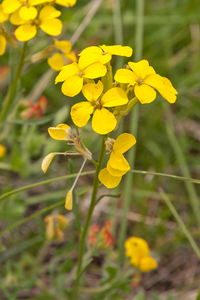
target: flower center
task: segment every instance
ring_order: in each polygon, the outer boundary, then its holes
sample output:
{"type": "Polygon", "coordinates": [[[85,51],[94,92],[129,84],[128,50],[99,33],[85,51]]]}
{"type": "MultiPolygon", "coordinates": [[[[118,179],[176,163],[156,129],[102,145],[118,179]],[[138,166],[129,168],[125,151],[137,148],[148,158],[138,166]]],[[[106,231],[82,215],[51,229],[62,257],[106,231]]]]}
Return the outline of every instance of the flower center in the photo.
{"type": "Polygon", "coordinates": [[[138,84],[139,86],[145,83],[144,82],[141,78],[140,78],[138,78],[138,84]]]}
{"type": "Polygon", "coordinates": [[[99,99],[95,101],[94,106],[95,109],[101,109],[102,107],[100,99],[99,99]]]}
{"type": "Polygon", "coordinates": [[[39,21],[41,20],[35,19],[33,21],[32,19],[31,25],[35,25],[38,29],[39,27],[41,22],[39,21]]]}

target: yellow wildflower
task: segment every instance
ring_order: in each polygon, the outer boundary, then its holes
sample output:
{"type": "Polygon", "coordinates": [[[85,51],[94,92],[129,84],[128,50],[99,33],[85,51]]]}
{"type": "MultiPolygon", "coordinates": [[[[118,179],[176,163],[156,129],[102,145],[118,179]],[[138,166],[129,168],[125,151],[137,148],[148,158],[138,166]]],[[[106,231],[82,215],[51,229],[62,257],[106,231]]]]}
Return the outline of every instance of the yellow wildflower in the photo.
{"type": "Polygon", "coordinates": [[[106,149],[110,151],[111,153],[110,158],[107,164],[107,167],[100,171],[99,176],[99,180],[108,188],[114,188],[120,183],[122,176],[130,170],[130,166],[128,162],[123,155],[123,153],[130,149],[136,142],[136,141],[135,137],[131,134],[126,133],[122,133],[116,140],[108,138],[106,142],[106,149]]]}
{"type": "Polygon", "coordinates": [[[51,57],[47,60],[47,61],[50,67],[56,71],[60,71],[64,65],[64,59],[68,58],[67,59],[72,61],[76,63],[77,59],[73,51],[71,51],[72,47],[70,42],[66,40],[59,41],[56,39],[54,39],[54,46],[56,50],[60,50],[51,57]]]}
{"type": "Polygon", "coordinates": [[[44,222],[46,223],[46,235],[49,240],[57,240],[62,241],[63,239],[63,231],[66,227],[67,228],[69,222],[68,221],[66,217],[60,214],[51,214],[53,215],[49,215],[44,218],[44,222]]]}
{"type": "Polygon", "coordinates": [[[32,0],[21,0],[23,1],[17,0],[4,0],[2,3],[3,8],[4,12],[8,14],[12,14],[17,11],[18,11],[19,17],[24,20],[26,20],[35,19],[38,13],[36,8],[34,6],[33,8],[32,0]]]}
{"type": "Polygon", "coordinates": [[[127,103],[128,99],[125,92],[121,88],[117,87],[112,88],[105,93],[101,96],[103,89],[103,85],[101,81],[97,81],[99,82],[96,84],[91,83],[84,85],[82,90],[83,94],[88,101],[86,102],[81,102],[74,105],[71,110],[71,116],[73,121],[78,127],[82,127],[86,125],[92,113],[93,113],[92,122],[92,127],[94,131],[100,134],[106,134],[110,132],[115,129],[117,122],[115,117],[112,112],[111,112],[106,108],[123,105],[127,103]]]}
{"type": "Polygon", "coordinates": [[[41,9],[41,10],[37,19],[36,18],[36,17],[28,20],[24,20],[20,17],[19,12],[19,11],[14,12],[11,17],[10,20],[12,24],[16,25],[20,25],[15,31],[15,35],[18,40],[21,41],[27,41],[33,38],[34,38],[37,33],[37,29],[40,28],[46,33],[53,36],[57,36],[57,35],[61,34],[62,28],[62,22],[58,19],[57,19],[61,14],[62,13],[54,8],[55,7],[50,6],[46,6],[41,9]]]}
{"type": "Polygon", "coordinates": [[[64,82],[61,89],[63,93],[64,94],[70,97],[73,97],[79,93],[82,89],[84,81],[84,79],[94,79],[105,75],[107,71],[106,67],[101,64],[98,60],[99,60],[99,56],[95,54],[86,54],[81,56],[77,64],[76,62],[75,62],[69,65],[63,67],[59,74],[58,75],[55,80],[55,85],[56,83],[64,81],[64,82]]]}
{"type": "Polygon", "coordinates": [[[75,5],[77,0],[31,0],[33,5],[38,5],[40,4],[52,2],[59,5],[66,7],[71,7],[75,5]]]}
{"type": "Polygon", "coordinates": [[[4,146],[0,144],[0,158],[3,157],[6,151],[6,148],[4,146]]]}
{"type": "Polygon", "coordinates": [[[128,46],[123,46],[119,45],[109,46],[103,45],[101,46],[93,46],[85,48],[79,55],[81,56],[81,55],[94,53],[98,55],[99,55],[99,59],[102,64],[106,64],[107,63],[112,59],[112,55],[115,55],[129,57],[132,55],[133,50],[128,46]]]}
{"type": "Polygon", "coordinates": [[[155,73],[155,71],[149,64],[147,60],[142,60],[136,63],[130,62],[128,64],[131,70],[125,69],[118,69],[114,77],[115,80],[120,83],[125,83],[130,85],[128,86],[134,86],[134,91],[135,95],[142,104],[152,102],[156,97],[156,93],[155,88],[165,99],[171,103],[175,102],[176,98],[177,91],[173,87],[170,81],[166,79],[155,73]]]}
{"type": "Polygon", "coordinates": [[[130,257],[130,261],[133,265],[141,270],[141,271],[146,272],[147,272],[156,268],[157,268],[157,263],[153,258],[149,256],[150,251],[147,242],[143,239],[139,237],[135,237],[133,236],[126,240],[125,244],[126,252],[126,256],[130,257]]]}

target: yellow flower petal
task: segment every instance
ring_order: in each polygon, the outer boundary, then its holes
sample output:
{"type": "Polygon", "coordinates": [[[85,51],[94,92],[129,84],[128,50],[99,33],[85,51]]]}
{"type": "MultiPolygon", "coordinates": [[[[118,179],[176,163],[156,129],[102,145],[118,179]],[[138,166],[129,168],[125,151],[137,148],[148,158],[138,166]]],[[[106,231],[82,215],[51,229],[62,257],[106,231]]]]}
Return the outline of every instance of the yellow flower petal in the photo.
{"type": "Polygon", "coordinates": [[[27,41],[33,38],[34,38],[37,33],[37,30],[35,25],[27,24],[23,24],[25,25],[20,25],[15,31],[15,35],[17,39],[17,40],[22,41],[27,41]]]}
{"type": "Polygon", "coordinates": [[[91,79],[95,79],[96,78],[105,76],[105,75],[107,71],[106,67],[102,65],[103,64],[96,62],[98,63],[94,63],[85,68],[83,77],[91,79]]]}
{"type": "Polygon", "coordinates": [[[153,67],[151,66],[149,66],[148,70],[147,75],[153,74],[157,74],[156,73],[153,67]]]}
{"type": "Polygon", "coordinates": [[[61,89],[63,94],[69,96],[69,97],[73,97],[78,94],[79,94],[82,88],[83,84],[83,78],[79,78],[81,77],[77,75],[75,75],[71,77],[65,80],[65,81],[62,85],[61,89]]]}
{"type": "Polygon", "coordinates": [[[111,55],[115,55],[129,57],[131,56],[133,51],[131,47],[127,46],[123,46],[119,45],[110,46],[102,45],[103,46],[99,46],[104,50],[102,51],[107,52],[111,54],[111,55]]]}
{"type": "Polygon", "coordinates": [[[138,268],[139,266],[139,269],[143,272],[148,272],[152,270],[157,268],[158,266],[157,262],[153,258],[149,256],[146,256],[142,258],[140,262],[138,268]]]}
{"type": "Polygon", "coordinates": [[[161,76],[157,74],[149,74],[151,75],[147,75],[144,80],[144,83],[149,85],[156,89],[159,88],[165,89],[165,84],[164,86],[163,80],[161,76]]]}
{"type": "Polygon", "coordinates": [[[107,168],[103,168],[105,169],[101,170],[98,177],[101,183],[102,183],[108,188],[114,188],[119,185],[120,182],[122,177],[121,176],[119,177],[115,177],[110,174],[107,170],[107,168]]]}
{"type": "Polygon", "coordinates": [[[20,18],[19,14],[19,10],[18,10],[13,13],[12,14],[10,18],[10,22],[14,25],[19,25],[24,24],[24,20],[20,18]]]}
{"type": "Polygon", "coordinates": [[[52,2],[52,0],[29,0],[29,4],[33,6],[43,4],[48,2],[52,2]]]}
{"type": "Polygon", "coordinates": [[[76,4],[76,0],[55,0],[56,4],[67,7],[71,7],[75,5],[76,4]]]}
{"type": "Polygon", "coordinates": [[[58,126],[54,127],[49,127],[48,130],[49,133],[52,138],[56,140],[65,140],[69,141],[71,140],[70,135],[72,135],[70,126],[69,126],[66,124],[59,124],[58,126]]]}
{"type": "Polygon", "coordinates": [[[102,52],[101,58],[100,56],[100,60],[101,64],[105,64],[104,65],[108,63],[108,61],[109,63],[112,58],[112,55],[108,53],[104,54],[102,52]]]}
{"type": "Polygon", "coordinates": [[[99,80],[97,84],[92,84],[94,83],[85,84],[82,89],[82,92],[84,96],[88,101],[93,102],[91,101],[95,101],[99,98],[103,91],[103,85],[101,81],[99,80]]]}
{"type": "Polygon", "coordinates": [[[8,14],[12,13],[18,9],[22,5],[20,1],[18,0],[4,0],[2,3],[2,5],[4,13],[8,14]]]}
{"type": "Polygon", "coordinates": [[[71,190],[69,190],[69,192],[67,194],[65,204],[65,208],[68,210],[72,210],[73,206],[73,195],[71,190]]]}
{"type": "MultiPolygon", "coordinates": [[[[6,151],[6,148],[2,145],[0,143],[0,158],[3,157],[6,151]]],[[[1,39],[0,41],[0,46],[1,44],[1,39]]],[[[0,35],[0,37],[1,37],[1,36],[0,35]]]]}
{"type": "Polygon", "coordinates": [[[91,46],[86,48],[78,55],[80,56],[85,54],[89,54],[94,53],[101,55],[102,53],[102,52],[101,48],[100,48],[96,46],[91,46]]]}
{"type": "Polygon", "coordinates": [[[73,76],[78,74],[80,71],[80,70],[77,63],[73,62],[75,63],[73,63],[69,65],[64,66],[61,71],[58,75],[55,80],[55,84],[57,84],[59,82],[65,81],[67,79],[73,76]]]}
{"type": "Polygon", "coordinates": [[[174,103],[176,101],[177,97],[176,95],[171,92],[171,91],[166,88],[167,89],[157,89],[157,90],[161,95],[164,99],[165,99],[170,103],[174,103]]]}
{"type": "Polygon", "coordinates": [[[63,53],[63,57],[64,56],[69,60],[73,62],[77,62],[77,58],[74,52],[72,51],[68,53],[63,53]]]}
{"type": "Polygon", "coordinates": [[[125,243],[126,252],[126,256],[131,257],[131,263],[138,267],[141,259],[149,254],[149,247],[146,241],[143,239],[139,237],[133,237],[135,236],[128,238],[125,243]]]}
{"type": "Polygon", "coordinates": [[[128,103],[128,99],[124,90],[118,87],[114,87],[107,91],[103,96],[101,100],[102,105],[105,107],[111,107],[123,105],[127,103],[128,103]]]}
{"type": "Polygon", "coordinates": [[[128,64],[133,71],[137,76],[138,78],[143,79],[145,78],[148,72],[149,64],[147,60],[142,60],[136,63],[130,62],[128,62],[128,64]]]}
{"type": "Polygon", "coordinates": [[[145,84],[141,84],[143,85],[136,85],[134,86],[134,90],[135,94],[138,99],[142,104],[149,103],[150,103],[155,100],[156,96],[156,91],[151,87],[145,84]]]}
{"type": "Polygon", "coordinates": [[[57,49],[64,51],[66,52],[64,53],[68,53],[70,52],[72,47],[70,42],[66,40],[59,41],[55,39],[54,41],[57,49]]]}
{"type": "Polygon", "coordinates": [[[49,66],[54,70],[56,71],[60,71],[61,69],[64,65],[63,59],[61,54],[59,53],[55,53],[52,57],[48,58],[47,63],[48,61],[49,66]]]}
{"type": "Polygon", "coordinates": [[[116,81],[120,83],[131,83],[131,85],[133,85],[137,82],[138,78],[137,77],[131,70],[123,69],[118,69],[114,77],[115,81],[116,81]]]}
{"type": "Polygon", "coordinates": [[[3,55],[5,53],[6,47],[6,40],[4,36],[2,35],[0,35],[0,55],[3,55]]]}
{"type": "Polygon", "coordinates": [[[44,173],[46,172],[50,164],[56,153],[51,153],[49,154],[43,159],[42,163],[41,168],[44,173]]]}
{"type": "Polygon", "coordinates": [[[43,19],[40,25],[40,28],[46,33],[52,36],[57,36],[61,34],[63,25],[62,26],[62,22],[58,19],[54,18],[55,19],[43,19]]]}
{"type": "Polygon", "coordinates": [[[51,215],[49,215],[44,218],[44,222],[47,224],[46,227],[46,234],[47,238],[51,240],[52,238],[53,240],[54,234],[54,223],[53,216],[51,215]]]}
{"type": "Polygon", "coordinates": [[[71,111],[71,117],[73,121],[76,126],[81,127],[85,126],[90,118],[90,117],[93,112],[94,108],[91,104],[90,102],[81,102],[72,106],[71,111]]]}
{"type": "MultiPolygon", "coordinates": [[[[79,66],[82,71],[87,67],[99,61],[99,54],[95,53],[87,53],[82,55],[81,55],[79,59],[79,63],[78,61],[79,66]]],[[[101,65],[100,62],[99,64],[101,65]]]]}
{"type": "Polygon", "coordinates": [[[130,149],[136,142],[136,141],[135,137],[131,134],[127,133],[124,133],[122,134],[118,137],[117,138],[114,143],[113,147],[113,151],[117,151],[118,152],[123,153],[130,149]]]}
{"type": "Polygon", "coordinates": [[[40,12],[39,17],[40,20],[45,21],[43,20],[48,20],[56,18],[60,16],[61,14],[61,12],[53,7],[53,6],[48,5],[48,6],[43,7],[40,12]]]}
{"type": "Polygon", "coordinates": [[[93,130],[99,134],[106,134],[110,132],[115,129],[116,125],[117,125],[117,121],[113,114],[108,110],[104,108],[100,109],[96,109],[94,112],[92,119],[92,126],[93,130]]]}
{"type": "MultiPolygon", "coordinates": [[[[111,167],[115,169],[117,169],[123,172],[124,172],[124,174],[130,170],[130,166],[128,162],[123,155],[124,154],[122,154],[118,152],[113,151],[110,156],[110,158],[109,162],[111,167]]],[[[113,173],[112,175],[114,175],[113,173]]]]}
{"type": "Polygon", "coordinates": [[[19,13],[20,18],[21,18],[26,21],[31,20],[29,19],[34,19],[36,18],[38,13],[36,8],[34,7],[30,7],[24,6],[20,8],[19,13]]]}
{"type": "Polygon", "coordinates": [[[69,223],[68,219],[64,216],[60,214],[56,216],[56,218],[58,222],[58,228],[62,230],[64,230],[66,227],[67,229],[67,227],[69,223]]]}
{"type": "Polygon", "coordinates": [[[122,176],[128,172],[126,170],[124,171],[118,169],[112,168],[110,164],[110,159],[107,164],[107,170],[110,174],[111,175],[117,177],[118,177],[122,176]]]}
{"type": "Polygon", "coordinates": [[[9,14],[7,14],[3,11],[3,7],[1,3],[0,6],[0,23],[2,23],[7,20],[8,20],[9,16],[9,14]]]}

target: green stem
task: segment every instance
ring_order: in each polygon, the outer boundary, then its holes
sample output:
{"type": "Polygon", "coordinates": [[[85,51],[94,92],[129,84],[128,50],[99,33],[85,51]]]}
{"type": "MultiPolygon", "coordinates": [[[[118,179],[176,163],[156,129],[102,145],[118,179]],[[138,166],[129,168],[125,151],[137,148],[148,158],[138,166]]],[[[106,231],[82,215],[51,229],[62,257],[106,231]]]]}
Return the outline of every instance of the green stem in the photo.
{"type": "Polygon", "coordinates": [[[159,191],[159,192],[161,196],[169,208],[174,217],[181,228],[183,232],[187,238],[195,252],[199,259],[200,259],[200,250],[194,240],[187,228],[183,222],[175,208],[168,197],[165,193],[163,189],[160,186],[159,191]]]}
{"type": "Polygon", "coordinates": [[[21,56],[17,70],[15,76],[14,80],[6,97],[5,100],[2,110],[0,114],[0,124],[3,121],[11,104],[16,91],[17,84],[19,79],[21,75],[21,71],[24,64],[24,59],[27,46],[27,42],[25,42],[24,45],[21,55],[21,56]]]}
{"type": "MultiPolygon", "coordinates": [[[[123,213],[122,218],[119,235],[119,241],[118,245],[119,249],[119,253],[118,260],[120,265],[122,265],[124,258],[124,242],[126,234],[127,222],[127,214],[129,209],[131,198],[132,197],[131,192],[133,181],[133,175],[130,171],[126,176],[126,179],[124,189],[124,194],[123,213]]],[[[135,54],[134,58],[136,61],[140,60],[142,56],[143,42],[144,19],[144,12],[145,0],[136,0],[136,16],[137,20],[136,27],[136,39],[135,54]]],[[[137,104],[131,112],[130,120],[132,120],[131,125],[130,132],[134,134],[135,138],[137,135],[138,119],[139,111],[139,107],[137,104]]],[[[130,165],[134,168],[135,160],[136,146],[129,150],[128,159],[130,165]]]]}
{"type": "Polygon", "coordinates": [[[78,260],[76,278],[73,289],[73,294],[72,298],[73,300],[77,299],[78,294],[79,282],[81,276],[79,276],[80,272],[81,272],[83,257],[85,246],[85,242],[87,233],[91,219],[94,208],[96,204],[96,197],[98,189],[99,182],[98,177],[100,171],[103,163],[103,161],[105,150],[105,140],[106,136],[102,136],[102,141],[101,148],[98,161],[98,167],[97,165],[94,181],[93,187],[93,191],[90,205],[86,220],[80,240],[79,249],[78,260]]]}

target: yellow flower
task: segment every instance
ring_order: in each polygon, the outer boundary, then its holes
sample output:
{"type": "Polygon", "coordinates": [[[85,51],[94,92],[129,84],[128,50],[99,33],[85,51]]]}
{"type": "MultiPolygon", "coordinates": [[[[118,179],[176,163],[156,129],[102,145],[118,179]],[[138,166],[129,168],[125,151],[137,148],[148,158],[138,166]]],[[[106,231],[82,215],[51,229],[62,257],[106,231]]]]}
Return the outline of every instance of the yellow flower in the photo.
{"type": "Polygon", "coordinates": [[[136,141],[135,137],[131,134],[126,133],[122,133],[116,140],[108,138],[106,142],[106,149],[111,151],[109,152],[111,152],[110,158],[107,164],[107,167],[100,171],[99,176],[99,180],[108,188],[114,188],[120,183],[122,176],[130,170],[130,166],[128,162],[123,155],[123,153],[130,149],[136,142],[136,141]]]}
{"type": "Polygon", "coordinates": [[[6,151],[6,148],[4,146],[0,144],[0,158],[3,157],[6,151]]]}
{"type": "Polygon", "coordinates": [[[6,47],[6,39],[1,33],[1,26],[0,28],[0,55],[3,55],[5,53],[6,47]]]}
{"type": "Polygon", "coordinates": [[[72,61],[76,63],[77,59],[73,51],[71,51],[72,47],[70,42],[66,40],[59,41],[56,39],[54,39],[54,48],[60,51],[60,53],[56,53],[51,57],[47,60],[48,63],[50,67],[56,71],[60,71],[64,65],[64,59],[68,58],[67,59],[72,61]]]}
{"type": "Polygon", "coordinates": [[[76,0],[32,0],[32,4],[35,5],[37,5],[49,2],[53,2],[59,5],[66,7],[71,7],[75,5],[76,4],[76,0]]]}
{"type": "Polygon", "coordinates": [[[108,63],[112,58],[112,55],[115,55],[129,57],[132,55],[133,50],[128,46],[123,46],[119,45],[109,46],[104,45],[97,47],[98,46],[93,46],[85,48],[79,55],[81,56],[81,55],[94,53],[98,55],[101,63],[104,64],[108,63]]]}
{"type": "Polygon", "coordinates": [[[115,80],[120,83],[125,83],[130,85],[128,86],[134,86],[134,91],[135,95],[142,104],[152,102],[156,97],[156,92],[154,89],[158,90],[165,99],[171,103],[175,101],[177,92],[173,87],[171,83],[167,78],[167,80],[159,75],[155,73],[155,71],[149,64],[147,60],[142,60],[136,63],[130,62],[128,64],[131,70],[125,69],[118,69],[114,77],[115,80]]]}
{"type": "Polygon", "coordinates": [[[3,55],[5,53],[6,47],[6,39],[4,35],[4,29],[2,25],[2,23],[8,19],[9,18],[9,14],[7,14],[3,11],[3,7],[1,3],[0,6],[0,55],[3,55]]]}
{"type": "Polygon", "coordinates": [[[100,134],[106,134],[110,132],[116,128],[117,121],[114,115],[106,108],[123,105],[127,103],[128,99],[125,92],[121,88],[117,87],[112,88],[105,93],[102,97],[100,97],[103,91],[103,85],[101,81],[97,81],[99,82],[96,84],[91,83],[84,85],[82,90],[83,94],[88,101],[89,102],[81,102],[74,105],[71,110],[71,115],[72,119],[76,126],[81,127],[85,126],[90,118],[90,117],[93,112],[92,123],[92,127],[94,131],[100,134]]]}
{"type": "Polygon", "coordinates": [[[94,79],[105,75],[107,71],[106,67],[101,64],[98,60],[99,60],[99,56],[95,54],[86,54],[81,56],[77,64],[76,62],[75,62],[69,65],[63,67],[61,71],[58,75],[55,80],[55,85],[56,83],[64,81],[64,82],[61,89],[63,93],[64,94],[70,97],[74,97],[76,95],[82,90],[84,79],[94,79]]]}
{"type": "Polygon", "coordinates": [[[146,272],[147,272],[156,268],[157,268],[157,263],[153,258],[149,256],[150,251],[147,242],[143,239],[139,237],[135,237],[133,236],[126,240],[125,244],[126,252],[126,256],[130,257],[130,261],[133,265],[141,270],[141,271],[146,272]]]}
{"type": "Polygon", "coordinates": [[[66,217],[60,214],[51,214],[53,215],[49,215],[44,218],[44,222],[46,223],[46,235],[49,240],[57,240],[62,241],[63,239],[63,230],[67,228],[69,222],[68,221],[66,217]]]}
{"type": "Polygon", "coordinates": [[[32,0],[21,0],[23,1],[17,0],[4,0],[2,3],[3,9],[5,13],[10,14],[16,12],[17,10],[20,18],[26,21],[31,19],[35,19],[38,13],[36,8],[34,6],[33,8],[32,0]]]}
{"type": "Polygon", "coordinates": [[[37,19],[35,17],[29,20],[24,20],[20,17],[19,12],[19,11],[14,12],[11,17],[10,20],[12,24],[16,25],[20,25],[15,31],[15,35],[18,40],[21,41],[27,41],[33,38],[34,38],[37,33],[37,29],[40,28],[46,33],[53,36],[57,36],[57,35],[61,34],[62,28],[62,22],[58,19],[57,19],[61,14],[62,13],[54,8],[55,7],[50,6],[46,6],[41,9],[41,10],[37,19]]]}

